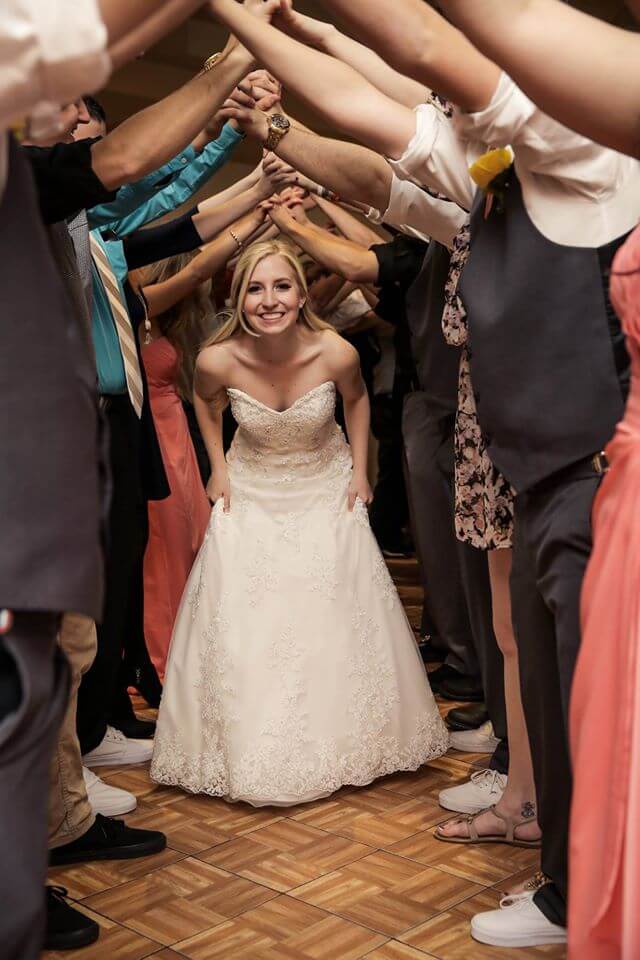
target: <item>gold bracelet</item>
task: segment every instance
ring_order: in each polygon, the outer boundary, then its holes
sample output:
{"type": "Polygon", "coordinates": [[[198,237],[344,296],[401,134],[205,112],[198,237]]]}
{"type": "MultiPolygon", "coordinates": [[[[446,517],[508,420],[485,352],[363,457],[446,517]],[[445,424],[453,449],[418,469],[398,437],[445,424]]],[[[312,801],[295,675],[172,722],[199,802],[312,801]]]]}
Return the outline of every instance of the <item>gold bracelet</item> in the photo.
{"type": "Polygon", "coordinates": [[[210,71],[219,61],[222,57],[222,52],[216,52],[205,60],[201,73],[205,73],[210,71]]]}
{"type": "Polygon", "coordinates": [[[233,230],[229,230],[229,233],[237,245],[239,251],[242,251],[244,249],[244,245],[242,241],[237,237],[233,230]]]}

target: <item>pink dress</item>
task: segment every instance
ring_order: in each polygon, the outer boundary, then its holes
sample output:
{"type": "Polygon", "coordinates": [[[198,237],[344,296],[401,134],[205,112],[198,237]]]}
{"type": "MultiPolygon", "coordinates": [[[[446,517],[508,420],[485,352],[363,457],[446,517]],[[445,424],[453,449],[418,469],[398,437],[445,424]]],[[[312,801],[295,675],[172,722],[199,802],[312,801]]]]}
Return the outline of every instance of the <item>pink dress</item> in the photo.
{"type": "Polygon", "coordinates": [[[569,953],[571,960],[639,960],[640,952],[640,408],[640,232],[638,228],[619,252],[612,268],[611,298],[623,323],[632,362],[632,384],[626,412],[607,451],[611,467],[599,491],[594,508],[594,548],[585,579],[582,597],[583,640],[573,687],[571,711],[571,745],[575,774],[570,844],[569,953]]]}
{"type": "Polygon", "coordinates": [[[149,539],[144,561],[144,630],[149,653],[159,675],[163,677],[173,627],[184,588],[205,533],[211,510],[201,479],[185,413],[176,386],[179,357],[173,345],[163,336],[143,347],[142,354],[148,380],[150,402],[171,494],[166,500],[149,502],[149,539]]]}

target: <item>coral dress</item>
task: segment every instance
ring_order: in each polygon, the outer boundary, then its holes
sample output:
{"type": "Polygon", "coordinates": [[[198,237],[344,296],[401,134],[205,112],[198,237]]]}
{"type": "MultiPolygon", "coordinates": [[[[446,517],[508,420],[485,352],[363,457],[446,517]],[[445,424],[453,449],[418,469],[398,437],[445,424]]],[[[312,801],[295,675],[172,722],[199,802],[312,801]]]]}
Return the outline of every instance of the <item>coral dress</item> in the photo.
{"type": "Polygon", "coordinates": [[[334,383],[326,382],[309,391],[280,413],[238,389],[227,389],[238,429],[227,457],[231,493],[230,512],[217,501],[177,618],[157,725],[151,776],[156,782],[255,805],[291,805],[327,796],[345,784],[362,785],[399,770],[414,770],[447,751],[448,739],[404,610],[372,533],[364,504],[359,500],[351,513],[346,502],[352,471],[351,451],[334,418],[336,395],[334,383]]]}
{"type": "Polygon", "coordinates": [[[611,299],[622,320],[632,363],[632,382],[626,413],[606,451],[612,466],[599,491],[594,508],[594,548],[585,579],[582,598],[583,639],[573,687],[571,711],[571,744],[575,773],[575,783],[570,842],[570,898],[569,939],[571,960],[639,960],[640,950],[640,653],[640,232],[638,228],[617,255],[612,270],[611,299]]]}
{"type": "Polygon", "coordinates": [[[185,585],[204,536],[210,515],[211,507],[203,487],[185,413],[176,386],[179,358],[174,346],[163,336],[143,347],[142,354],[148,381],[150,402],[171,494],[166,500],[149,502],[149,539],[144,561],[144,629],[148,650],[159,676],[163,677],[173,627],[185,585]]]}

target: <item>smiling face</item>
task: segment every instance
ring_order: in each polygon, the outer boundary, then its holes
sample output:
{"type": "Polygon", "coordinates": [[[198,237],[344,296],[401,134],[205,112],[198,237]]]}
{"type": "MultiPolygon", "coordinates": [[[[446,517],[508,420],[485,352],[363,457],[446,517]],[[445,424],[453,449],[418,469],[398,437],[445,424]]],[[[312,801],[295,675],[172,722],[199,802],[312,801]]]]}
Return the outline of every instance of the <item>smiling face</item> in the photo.
{"type": "Polygon", "coordinates": [[[305,300],[293,268],[284,256],[276,254],[262,258],[256,266],[250,278],[242,308],[246,321],[255,333],[262,335],[270,335],[281,334],[296,324],[300,310],[305,300]]]}

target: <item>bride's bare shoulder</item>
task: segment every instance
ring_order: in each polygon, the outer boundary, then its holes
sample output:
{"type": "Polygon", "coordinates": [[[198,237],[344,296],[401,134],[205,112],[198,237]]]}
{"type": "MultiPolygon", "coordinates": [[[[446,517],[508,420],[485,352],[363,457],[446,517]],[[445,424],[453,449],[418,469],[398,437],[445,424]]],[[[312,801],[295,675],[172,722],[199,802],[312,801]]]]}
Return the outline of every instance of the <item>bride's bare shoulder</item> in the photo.
{"type": "Polygon", "coordinates": [[[234,367],[237,362],[236,354],[237,346],[232,339],[204,347],[197,356],[195,368],[195,385],[198,392],[202,394],[211,395],[225,388],[231,381],[234,367]]]}
{"type": "Polygon", "coordinates": [[[334,330],[323,330],[320,335],[322,339],[322,349],[324,357],[334,379],[338,380],[340,376],[359,367],[359,356],[357,350],[346,340],[334,330]]]}
{"type": "Polygon", "coordinates": [[[199,352],[196,363],[196,369],[202,373],[217,374],[225,373],[233,363],[236,358],[237,352],[237,345],[234,339],[229,339],[219,343],[215,343],[205,347],[199,352]]]}

